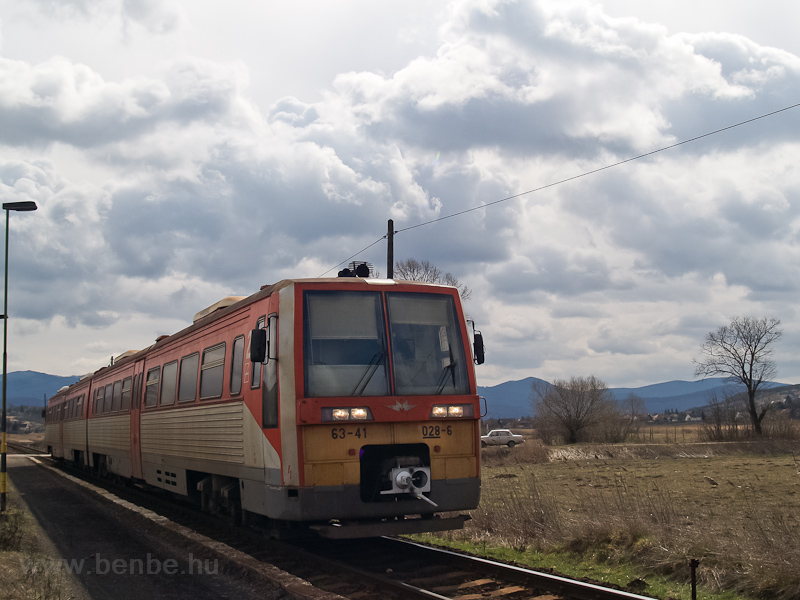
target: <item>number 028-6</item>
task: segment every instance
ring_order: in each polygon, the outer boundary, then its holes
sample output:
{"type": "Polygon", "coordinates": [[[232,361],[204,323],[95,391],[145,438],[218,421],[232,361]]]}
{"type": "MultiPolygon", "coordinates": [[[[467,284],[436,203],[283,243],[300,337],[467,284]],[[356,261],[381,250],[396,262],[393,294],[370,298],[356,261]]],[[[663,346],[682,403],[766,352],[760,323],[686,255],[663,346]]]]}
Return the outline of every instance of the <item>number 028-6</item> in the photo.
{"type": "Polygon", "coordinates": [[[445,426],[433,425],[423,425],[422,430],[423,438],[439,438],[443,435],[452,436],[452,426],[450,425],[445,426]]]}

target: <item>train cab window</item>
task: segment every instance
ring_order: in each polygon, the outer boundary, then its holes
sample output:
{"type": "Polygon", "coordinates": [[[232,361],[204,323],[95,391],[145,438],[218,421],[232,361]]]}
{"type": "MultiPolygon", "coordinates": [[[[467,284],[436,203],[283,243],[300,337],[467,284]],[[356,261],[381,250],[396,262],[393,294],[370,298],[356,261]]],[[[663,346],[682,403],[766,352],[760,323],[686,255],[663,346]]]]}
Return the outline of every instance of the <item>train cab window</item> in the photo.
{"type": "Polygon", "coordinates": [[[179,402],[187,402],[194,401],[196,397],[197,387],[197,380],[199,361],[199,353],[187,356],[181,359],[179,388],[178,399],[179,402]]]}
{"type": "Polygon", "coordinates": [[[304,349],[306,397],[354,396],[384,396],[389,393],[383,311],[380,293],[371,292],[355,292],[339,291],[333,292],[307,291],[305,295],[304,318],[304,349]]]}
{"type": "Polygon", "coordinates": [[[159,388],[160,372],[160,367],[156,367],[149,370],[147,374],[145,398],[145,407],[154,407],[157,405],[159,388]]]}
{"type": "Polygon", "coordinates": [[[122,381],[121,398],[121,410],[125,411],[129,410],[131,406],[132,384],[132,377],[127,377],[122,381]]]}
{"type": "Polygon", "coordinates": [[[177,385],[178,362],[174,361],[164,365],[161,377],[161,381],[160,406],[175,405],[177,385]]]}
{"type": "Polygon", "coordinates": [[[121,379],[113,383],[112,402],[112,412],[119,412],[121,404],[121,390],[122,384],[121,379]]]}
{"type": "Polygon", "coordinates": [[[202,361],[200,373],[200,399],[218,398],[222,395],[223,387],[225,352],[225,343],[203,350],[202,361]]]}
{"type": "Polygon", "coordinates": [[[111,382],[105,386],[104,403],[103,414],[111,412],[112,404],[112,386],[111,382]]]}
{"type": "Polygon", "coordinates": [[[397,395],[447,395],[468,393],[468,374],[459,324],[452,297],[446,295],[432,294],[387,293],[387,303],[396,391],[397,395]]]}
{"type": "Polygon", "coordinates": [[[233,397],[241,393],[244,355],[244,336],[240,336],[235,339],[233,343],[233,347],[230,378],[230,392],[233,397]]]}
{"type": "Polygon", "coordinates": [[[279,400],[278,394],[277,359],[277,315],[273,314],[269,317],[267,329],[267,360],[262,369],[262,420],[264,428],[277,428],[279,424],[279,412],[278,408],[279,400]]]}
{"type": "MultiPolygon", "coordinates": [[[[251,369],[251,388],[254,389],[258,388],[260,386],[261,378],[261,372],[262,364],[253,361],[251,369]]],[[[258,329],[264,329],[266,321],[266,317],[263,316],[258,319],[256,327],[258,329]]]]}

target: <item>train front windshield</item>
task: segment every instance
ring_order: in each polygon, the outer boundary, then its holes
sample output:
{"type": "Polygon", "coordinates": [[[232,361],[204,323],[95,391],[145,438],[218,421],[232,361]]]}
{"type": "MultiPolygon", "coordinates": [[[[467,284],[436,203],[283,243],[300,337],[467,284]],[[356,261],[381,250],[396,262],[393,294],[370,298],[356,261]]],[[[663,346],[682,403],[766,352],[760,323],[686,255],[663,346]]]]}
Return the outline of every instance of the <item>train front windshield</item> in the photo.
{"type": "Polygon", "coordinates": [[[411,395],[444,395],[467,394],[469,390],[466,357],[453,297],[439,294],[387,292],[306,291],[304,299],[304,352],[306,397],[321,397],[411,395]]]}

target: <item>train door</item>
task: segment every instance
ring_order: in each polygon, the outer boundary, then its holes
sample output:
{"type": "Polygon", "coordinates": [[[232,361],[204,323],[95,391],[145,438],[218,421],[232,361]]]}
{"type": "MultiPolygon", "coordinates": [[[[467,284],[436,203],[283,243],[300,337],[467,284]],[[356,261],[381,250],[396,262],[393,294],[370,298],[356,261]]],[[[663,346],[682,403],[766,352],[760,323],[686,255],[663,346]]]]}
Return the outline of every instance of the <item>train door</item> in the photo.
{"type": "Polygon", "coordinates": [[[143,375],[145,367],[144,360],[136,362],[134,367],[133,384],[130,414],[131,421],[130,425],[132,477],[136,479],[144,479],[141,456],[140,429],[141,398],[143,385],[143,375]]]}
{"type": "Polygon", "coordinates": [[[58,405],[58,438],[57,442],[58,446],[58,456],[65,459],[64,440],[64,436],[65,420],[67,416],[66,410],[68,405],[65,400],[58,405]]]}

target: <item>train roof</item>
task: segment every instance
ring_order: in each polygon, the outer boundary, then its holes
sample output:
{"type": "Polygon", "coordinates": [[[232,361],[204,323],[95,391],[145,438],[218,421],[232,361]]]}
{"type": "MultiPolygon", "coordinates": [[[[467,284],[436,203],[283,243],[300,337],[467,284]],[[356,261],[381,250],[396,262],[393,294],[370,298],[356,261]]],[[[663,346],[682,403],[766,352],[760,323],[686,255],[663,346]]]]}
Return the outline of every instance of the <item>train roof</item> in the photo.
{"type": "Polygon", "coordinates": [[[334,283],[342,285],[363,285],[386,286],[398,284],[431,287],[453,288],[453,286],[425,282],[375,278],[347,277],[285,279],[273,284],[262,286],[259,291],[249,296],[229,296],[200,311],[194,315],[193,323],[184,329],[172,334],[159,336],[153,344],[140,350],[129,350],[115,357],[112,365],[106,366],[81,377],[80,381],[58,391],[54,397],[66,392],[71,388],[102,374],[107,370],[116,369],[137,360],[139,356],[203,327],[214,321],[247,305],[254,303],[283,289],[298,284],[317,284],[334,283]]]}

